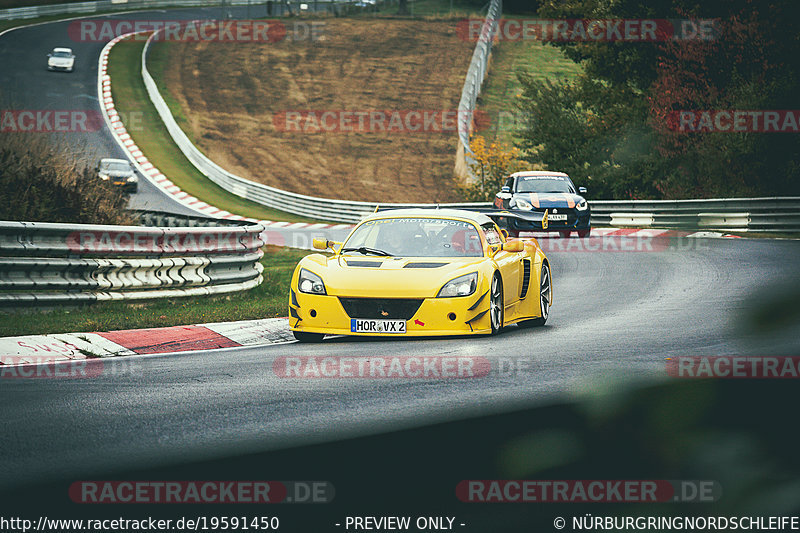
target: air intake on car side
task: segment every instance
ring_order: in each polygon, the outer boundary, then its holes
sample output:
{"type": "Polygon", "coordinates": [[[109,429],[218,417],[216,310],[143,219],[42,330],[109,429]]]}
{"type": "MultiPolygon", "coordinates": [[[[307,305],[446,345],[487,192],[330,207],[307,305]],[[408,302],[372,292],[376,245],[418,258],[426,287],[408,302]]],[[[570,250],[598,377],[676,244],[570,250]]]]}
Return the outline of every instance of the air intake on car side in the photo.
{"type": "Polygon", "coordinates": [[[526,296],[529,288],[531,267],[531,260],[526,258],[523,262],[523,279],[521,292],[520,299],[524,299],[526,296]]]}
{"type": "Polygon", "coordinates": [[[384,299],[362,298],[348,298],[338,297],[344,309],[350,318],[385,319],[401,319],[408,320],[412,318],[422,303],[423,299],[384,299]]]}

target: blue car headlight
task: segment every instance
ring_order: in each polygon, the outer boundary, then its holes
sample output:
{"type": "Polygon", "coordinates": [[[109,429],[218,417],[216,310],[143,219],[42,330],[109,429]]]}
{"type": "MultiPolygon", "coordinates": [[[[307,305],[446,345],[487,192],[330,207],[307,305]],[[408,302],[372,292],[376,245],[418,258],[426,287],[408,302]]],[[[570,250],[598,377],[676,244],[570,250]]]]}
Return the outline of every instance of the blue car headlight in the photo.
{"type": "Polygon", "coordinates": [[[298,288],[300,292],[311,294],[319,294],[326,295],[326,290],[321,277],[305,269],[301,269],[298,282],[298,288]]]}
{"type": "Polygon", "coordinates": [[[530,203],[525,200],[521,198],[513,198],[510,203],[510,207],[516,207],[517,209],[529,211],[533,209],[533,207],[530,203]]]}
{"type": "Polygon", "coordinates": [[[437,295],[437,298],[456,297],[467,296],[473,294],[477,287],[478,274],[476,272],[458,277],[448,282],[442,287],[437,295]]]}
{"type": "Polygon", "coordinates": [[[581,199],[581,200],[576,206],[576,210],[581,211],[585,211],[588,207],[588,203],[585,199],[581,199]]]}

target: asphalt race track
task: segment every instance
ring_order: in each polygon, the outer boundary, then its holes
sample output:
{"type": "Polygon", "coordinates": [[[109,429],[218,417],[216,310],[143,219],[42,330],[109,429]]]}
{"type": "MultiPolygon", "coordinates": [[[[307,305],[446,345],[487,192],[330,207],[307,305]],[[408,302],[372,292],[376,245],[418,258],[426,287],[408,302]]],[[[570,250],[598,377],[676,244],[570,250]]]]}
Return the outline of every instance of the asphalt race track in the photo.
{"type": "MultiPolygon", "coordinates": [[[[68,29],[75,21],[60,21],[15,29],[0,36],[0,52],[3,58],[3,66],[0,70],[0,100],[3,109],[28,110],[56,110],[87,111],[91,117],[102,117],[98,100],[97,87],[98,57],[106,42],[84,42],[74,39],[68,29]],[[71,47],[77,58],[73,73],[49,72],[46,67],[47,55],[56,46],[71,47]]],[[[97,131],[57,133],[71,149],[89,154],[89,167],[102,157],[125,158],[125,155],[103,123],[103,127],[97,131]]],[[[140,177],[139,193],[130,196],[130,209],[149,210],[189,215],[196,213],[170,198],[147,180],[140,177]]],[[[219,19],[220,8],[188,9],[122,13],[98,17],[89,17],[81,20],[174,20],[219,19]]],[[[227,7],[226,11],[234,17],[245,18],[248,9],[227,7]]],[[[261,5],[251,7],[250,16],[265,16],[265,6],[261,5]]]]}
{"type": "Polygon", "coordinates": [[[508,328],[497,338],[486,337],[397,341],[333,338],[320,345],[291,344],[161,356],[144,356],[104,362],[102,373],[91,379],[2,380],[0,395],[5,421],[0,443],[4,458],[0,467],[0,482],[6,490],[16,485],[111,473],[144,465],[159,466],[236,455],[410,427],[524,407],[566,397],[665,379],[665,358],[682,355],[790,355],[798,353],[797,318],[772,331],[753,326],[751,316],[759,308],[786,315],[778,302],[797,291],[798,241],[719,239],[689,239],[670,243],[685,249],[656,252],[551,252],[555,302],[547,326],[537,329],[508,328]],[[491,359],[493,372],[483,378],[430,380],[287,379],[275,376],[271,365],[280,356],[315,355],[366,357],[375,356],[479,356],[491,359]],[[527,368],[519,373],[506,371],[513,360],[526,360],[527,368]]]}

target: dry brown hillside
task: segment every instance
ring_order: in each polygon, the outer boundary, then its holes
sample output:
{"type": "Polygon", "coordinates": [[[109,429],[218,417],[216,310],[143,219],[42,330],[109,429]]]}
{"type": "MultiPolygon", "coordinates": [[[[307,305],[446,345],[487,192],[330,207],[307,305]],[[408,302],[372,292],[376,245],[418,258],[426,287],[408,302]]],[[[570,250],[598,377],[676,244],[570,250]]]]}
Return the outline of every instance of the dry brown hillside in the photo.
{"type": "Polygon", "coordinates": [[[161,76],[188,119],[187,132],[212,160],[238,175],[283,189],[311,195],[356,200],[389,201],[453,201],[452,179],[457,143],[454,115],[474,45],[458,38],[455,22],[437,21],[326,19],[322,38],[315,41],[283,41],[277,44],[235,43],[169,43],[170,62],[161,76]],[[344,129],[357,130],[360,119],[363,132],[320,131],[344,123],[344,129]],[[326,121],[315,129],[314,119],[326,121]],[[435,131],[440,127],[452,130],[445,132],[435,131]],[[428,131],[408,131],[419,127],[428,131]]]}

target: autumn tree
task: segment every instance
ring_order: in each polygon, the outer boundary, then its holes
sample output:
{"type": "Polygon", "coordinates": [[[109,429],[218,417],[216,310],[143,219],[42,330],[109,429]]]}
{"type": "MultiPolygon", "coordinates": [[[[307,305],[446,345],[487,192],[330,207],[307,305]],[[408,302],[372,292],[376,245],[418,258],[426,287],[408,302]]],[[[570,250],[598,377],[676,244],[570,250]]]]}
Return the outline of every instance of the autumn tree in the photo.
{"type": "Polygon", "coordinates": [[[469,165],[474,179],[459,188],[466,201],[490,201],[500,189],[507,176],[513,173],[530,167],[521,158],[521,153],[519,149],[496,142],[489,143],[483,136],[473,135],[470,139],[470,145],[472,152],[472,160],[469,165]]]}
{"type": "Polygon", "coordinates": [[[800,14],[800,3],[795,0],[771,0],[768,4],[751,0],[709,0],[699,3],[692,0],[580,0],[573,2],[545,0],[539,12],[541,19],[646,19],[694,21],[713,18],[713,33],[693,38],[666,36],[654,42],[552,42],[583,67],[584,75],[571,82],[541,81],[529,75],[519,77],[524,90],[519,103],[527,122],[517,144],[528,162],[567,172],[576,180],[586,182],[594,198],[667,198],[760,195],[799,195],[800,191],[800,135],[789,133],[723,132],[680,132],[674,128],[674,114],[687,110],[796,110],[796,95],[800,93],[800,33],[795,22],[800,14]]]}

